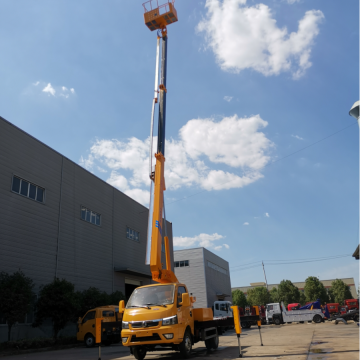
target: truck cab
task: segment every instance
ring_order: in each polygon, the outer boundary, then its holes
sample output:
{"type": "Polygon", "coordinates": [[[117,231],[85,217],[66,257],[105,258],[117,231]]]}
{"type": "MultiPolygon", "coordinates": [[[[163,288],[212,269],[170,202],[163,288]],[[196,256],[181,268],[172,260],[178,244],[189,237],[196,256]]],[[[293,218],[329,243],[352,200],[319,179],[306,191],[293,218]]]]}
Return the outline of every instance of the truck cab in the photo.
{"type": "Polygon", "coordinates": [[[217,317],[233,317],[231,306],[232,305],[230,301],[215,301],[214,304],[213,308],[214,318],[217,317]]]}
{"type": "Polygon", "coordinates": [[[121,336],[123,345],[130,347],[130,351],[134,355],[136,359],[143,359],[147,351],[150,351],[158,345],[170,347],[183,353],[190,347],[194,337],[194,310],[190,301],[186,285],[177,283],[166,283],[164,284],[157,284],[139,287],[134,290],[126,306],[123,316],[122,329],[121,336]],[[189,301],[183,301],[185,297],[189,301]]]}
{"type": "Polygon", "coordinates": [[[288,304],[288,311],[297,310],[301,307],[301,304],[299,303],[291,303],[293,304],[288,304]]]}
{"type": "Polygon", "coordinates": [[[357,309],[359,309],[359,301],[356,299],[348,299],[344,300],[344,306],[347,306],[348,308],[348,310],[357,309]]]}
{"type": "Polygon", "coordinates": [[[281,310],[280,305],[279,303],[270,303],[266,305],[266,321],[268,324],[273,322],[273,315],[276,314],[281,314],[281,310]]]}
{"type": "MultiPolygon", "coordinates": [[[[119,314],[119,305],[109,305],[95,308],[88,311],[83,317],[79,317],[77,327],[77,341],[84,341],[86,347],[93,347],[95,344],[95,328],[96,318],[103,318],[103,322],[121,321],[122,315],[123,314],[119,314]]],[[[116,343],[120,342],[120,336],[121,328],[117,329],[113,329],[110,334],[107,334],[107,338],[106,345],[110,345],[112,343],[116,343]]]]}

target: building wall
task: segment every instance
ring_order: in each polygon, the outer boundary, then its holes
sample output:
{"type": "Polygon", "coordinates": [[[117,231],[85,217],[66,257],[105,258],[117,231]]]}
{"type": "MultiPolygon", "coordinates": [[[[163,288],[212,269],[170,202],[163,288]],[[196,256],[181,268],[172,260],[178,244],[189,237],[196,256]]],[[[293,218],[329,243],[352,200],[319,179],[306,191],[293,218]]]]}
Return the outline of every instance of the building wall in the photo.
{"type": "MultiPolygon", "coordinates": [[[[357,294],[356,289],[354,278],[341,278],[340,280],[344,281],[349,287],[353,298],[357,298],[357,294]]],[[[241,290],[246,296],[248,291],[248,290],[256,287],[258,286],[244,286],[242,287],[233,287],[231,290],[233,291],[237,289],[241,290]]],[[[321,280],[319,281],[323,284],[326,289],[330,289],[331,287],[331,283],[336,279],[332,279],[330,280],[321,280]]],[[[300,291],[304,292],[304,290],[305,282],[293,282],[293,283],[300,291]]],[[[278,288],[279,284],[268,284],[268,289],[270,292],[272,288],[278,288]]],[[[264,286],[266,285],[261,285],[264,286]]]]}
{"type": "Polygon", "coordinates": [[[202,308],[207,307],[207,291],[205,275],[204,262],[204,255],[203,248],[192,249],[178,250],[174,251],[174,261],[189,260],[189,267],[175,267],[175,274],[180,282],[183,283],[187,286],[189,293],[191,293],[196,297],[196,301],[194,304],[194,308],[202,308]]]}
{"type": "Polygon", "coordinates": [[[232,301],[231,294],[231,285],[229,267],[229,263],[220,257],[216,255],[208,250],[204,248],[204,254],[207,289],[207,307],[213,306],[214,301],[221,299],[225,300],[232,301]],[[226,274],[214,269],[208,265],[208,261],[220,267],[226,271],[226,274]],[[225,294],[229,296],[223,297],[216,294],[225,294]]]}
{"type": "Polygon", "coordinates": [[[231,287],[229,272],[229,266],[228,262],[204,248],[196,248],[194,249],[178,250],[174,251],[174,261],[189,260],[189,267],[175,267],[175,274],[181,283],[186,284],[189,292],[196,296],[197,301],[194,305],[194,308],[211,307],[215,301],[219,299],[218,293],[230,295],[224,299],[231,301],[231,287]],[[208,261],[226,270],[227,274],[224,274],[208,266],[208,261]]]}
{"type": "MultiPolygon", "coordinates": [[[[125,293],[125,283],[127,279],[141,281],[143,285],[151,283],[149,266],[145,264],[147,233],[148,209],[44,144],[0,117],[0,204],[0,271],[12,273],[20,269],[35,282],[35,294],[39,291],[40,286],[51,282],[55,276],[66,279],[74,284],[76,290],[83,290],[93,286],[109,293],[119,290],[125,293]],[[40,203],[15,193],[11,191],[13,174],[45,189],[45,202],[40,203]],[[81,219],[81,206],[101,214],[101,225],[97,226],[81,219]],[[140,232],[139,241],[127,239],[126,234],[127,226],[140,232]],[[114,268],[130,268],[140,274],[136,275],[114,272],[114,268]]],[[[47,330],[35,329],[31,332],[30,327],[18,325],[14,330],[13,339],[19,334],[33,333],[37,336],[44,336],[47,330]]],[[[172,224],[167,222],[168,234],[171,246],[171,266],[173,269],[172,224]]],[[[0,342],[7,330],[5,325],[0,325],[0,342]]],[[[162,260],[165,265],[165,254],[162,254],[162,260]]]]}

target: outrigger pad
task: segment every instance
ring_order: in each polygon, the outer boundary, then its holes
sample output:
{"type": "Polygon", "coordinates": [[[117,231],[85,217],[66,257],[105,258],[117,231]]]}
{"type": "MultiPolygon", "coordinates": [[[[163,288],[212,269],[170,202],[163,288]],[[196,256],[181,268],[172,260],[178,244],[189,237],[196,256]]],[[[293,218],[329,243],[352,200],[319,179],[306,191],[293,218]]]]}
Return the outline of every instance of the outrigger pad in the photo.
{"type": "Polygon", "coordinates": [[[347,325],[348,324],[346,320],[342,318],[338,318],[335,320],[335,324],[338,324],[339,321],[341,321],[345,324],[347,325]]]}

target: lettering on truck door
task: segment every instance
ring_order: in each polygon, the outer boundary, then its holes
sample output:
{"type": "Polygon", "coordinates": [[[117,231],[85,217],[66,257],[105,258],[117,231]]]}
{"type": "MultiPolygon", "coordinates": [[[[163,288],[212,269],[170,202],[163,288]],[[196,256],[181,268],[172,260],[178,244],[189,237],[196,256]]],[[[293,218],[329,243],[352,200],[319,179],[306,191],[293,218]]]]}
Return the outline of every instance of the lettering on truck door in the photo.
{"type": "Polygon", "coordinates": [[[178,338],[181,339],[183,338],[186,326],[186,322],[187,316],[185,307],[179,305],[182,301],[182,294],[187,292],[184,286],[180,286],[178,287],[177,298],[177,305],[178,325],[179,323],[178,330],[179,328],[178,338]]]}

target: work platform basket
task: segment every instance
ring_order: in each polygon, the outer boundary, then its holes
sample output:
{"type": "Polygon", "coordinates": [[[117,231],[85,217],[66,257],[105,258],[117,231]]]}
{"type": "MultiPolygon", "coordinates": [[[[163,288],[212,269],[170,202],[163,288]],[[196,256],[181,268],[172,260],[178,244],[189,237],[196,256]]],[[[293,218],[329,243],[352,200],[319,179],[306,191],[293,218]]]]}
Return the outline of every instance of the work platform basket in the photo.
{"type": "Polygon", "coordinates": [[[145,11],[144,16],[144,20],[147,27],[152,31],[160,29],[165,29],[167,25],[178,21],[177,13],[174,6],[175,0],[168,0],[165,2],[160,0],[160,6],[159,4],[159,0],[151,0],[144,3],[143,6],[145,11]]]}

